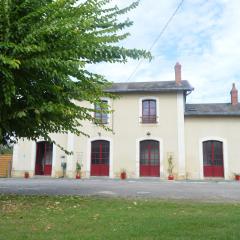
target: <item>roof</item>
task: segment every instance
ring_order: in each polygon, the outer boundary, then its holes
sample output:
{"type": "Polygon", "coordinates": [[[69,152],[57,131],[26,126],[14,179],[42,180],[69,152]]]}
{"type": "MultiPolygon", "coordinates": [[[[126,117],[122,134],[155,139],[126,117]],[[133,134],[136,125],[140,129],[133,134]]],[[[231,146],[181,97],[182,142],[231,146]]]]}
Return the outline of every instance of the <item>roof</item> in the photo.
{"type": "Polygon", "coordinates": [[[164,81],[144,82],[131,82],[113,83],[111,87],[106,89],[105,91],[111,93],[124,93],[143,92],[167,92],[186,91],[192,91],[194,88],[190,85],[188,81],[184,80],[183,80],[181,85],[177,85],[175,81],[164,81]]]}
{"type": "Polygon", "coordinates": [[[240,102],[238,105],[234,106],[233,107],[231,103],[212,103],[208,104],[186,104],[185,111],[185,116],[240,116],[240,102]]]}

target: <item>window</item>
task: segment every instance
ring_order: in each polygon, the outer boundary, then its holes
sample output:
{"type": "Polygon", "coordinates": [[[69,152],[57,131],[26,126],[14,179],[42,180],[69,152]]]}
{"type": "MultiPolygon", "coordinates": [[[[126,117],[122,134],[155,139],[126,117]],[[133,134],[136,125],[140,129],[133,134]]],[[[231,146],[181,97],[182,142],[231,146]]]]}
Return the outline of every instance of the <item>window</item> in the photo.
{"type": "Polygon", "coordinates": [[[143,100],[142,103],[142,123],[155,123],[157,122],[156,109],[156,100],[152,99],[146,99],[148,100],[143,100]]]}
{"type": "MultiPolygon", "coordinates": [[[[108,122],[108,113],[103,112],[104,107],[103,109],[100,105],[96,104],[95,105],[95,110],[98,112],[95,112],[95,115],[96,123],[105,124],[109,123],[108,122]]],[[[106,100],[102,100],[103,105],[104,104],[108,104],[108,101],[106,100]]]]}

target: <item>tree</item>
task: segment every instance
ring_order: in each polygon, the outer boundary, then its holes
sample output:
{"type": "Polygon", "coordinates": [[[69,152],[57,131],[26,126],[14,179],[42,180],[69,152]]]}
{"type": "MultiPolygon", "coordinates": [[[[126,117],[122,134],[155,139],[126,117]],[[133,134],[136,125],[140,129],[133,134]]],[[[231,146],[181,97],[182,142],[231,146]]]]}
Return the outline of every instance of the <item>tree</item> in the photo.
{"type": "Polygon", "coordinates": [[[13,147],[12,146],[4,145],[0,145],[0,155],[3,154],[12,154],[13,152],[13,147]]]}
{"type": "MultiPolygon", "coordinates": [[[[103,76],[89,72],[86,68],[86,64],[94,64],[102,62],[116,63],[114,62],[126,63],[128,59],[151,58],[150,53],[144,50],[128,49],[117,45],[121,41],[130,35],[122,31],[133,24],[127,19],[119,22],[119,16],[127,13],[138,5],[138,2],[134,2],[128,7],[121,9],[109,6],[110,0],[87,0],[80,3],[76,0],[0,0],[0,82],[1,86],[0,93],[0,143],[5,144],[22,137],[34,140],[41,136],[50,141],[49,133],[65,133],[70,131],[78,135],[82,133],[79,129],[82,120],[93,121],[92,110],[75,105],[75,101],[84,100],[101,105],[101,97],[110,96],[103,90],[110,84],[103,76]]],[[[102,106],[106,110],[106,106],[102,106]]]]}

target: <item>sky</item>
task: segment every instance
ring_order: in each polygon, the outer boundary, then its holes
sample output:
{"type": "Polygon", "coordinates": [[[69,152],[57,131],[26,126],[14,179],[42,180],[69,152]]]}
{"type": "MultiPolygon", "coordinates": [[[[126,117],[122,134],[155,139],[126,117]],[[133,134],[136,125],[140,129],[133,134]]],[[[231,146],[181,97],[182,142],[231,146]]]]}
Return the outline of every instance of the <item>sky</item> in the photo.
{"type": "MultiPolygon", "coordinates": [[[[127,64],[100,64],[89,67],[93,71],[104,75],[109,80],[115,82],[165,81],[170,80],[174,80],[174,64],[179,61],[182,66],[182,79],[188,80],[195,90],[188,97],[187,102],[192,103],[199,103],[230,102],[230,90],[234,81],[240,93],[240,0],[184,0],[183,4],[160,39],[151,51],[154,58],[151,62],[147,61],[142,61],[136,73],[130,78],[139,62],[130,60],[127,64]]],[[[129,38],[125,40],[121,43],[124,47],[144,49],[148,50],[159,34],[168,20],[175,10],[181,0],[141,0],[138,7],[125,16],[134,21],[134,25],[127,30],[132,34],[129,38]]],[[[116,4],[120,7],[128,6],[133,0],[113,0],[111,4],[116,4]]]]}

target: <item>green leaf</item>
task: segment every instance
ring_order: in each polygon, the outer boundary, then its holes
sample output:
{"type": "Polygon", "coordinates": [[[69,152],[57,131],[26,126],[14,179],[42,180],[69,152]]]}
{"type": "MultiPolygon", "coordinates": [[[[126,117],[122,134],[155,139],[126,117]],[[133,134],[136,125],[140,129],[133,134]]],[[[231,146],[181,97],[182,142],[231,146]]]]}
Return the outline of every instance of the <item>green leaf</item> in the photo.
{"type": "MultiPolygon", "coordinates": [[[[41,136],[50,141],[49,133],[65,133],[69,131],[78,135],[87,133],[80,130],[83,121],[94,121],[93,110],[79,105],[83,100],[92,103],[100,103],[102,97],[115,98],[104,91],[111,83],[101,75],[87,71],[85,65],[105,62],[112,63],[125,63],[129,59],[138,59],[142,58],[151,59],[151,54],[144,50],[123,48],[120,43],[130,35],[126,29],[133,24],[127,17],[125,21],[121,15],[126,15],[138,5],[138,1],[134,2],[128,7],[121,9],[117,7],[109,7],[110,0],[88,0],[81,2],[74,0],[27,0],[19,1],[1,0],[0,5],[0,126],[0,143],[5,144],[9,141],[23,137],[34,140],[41,136]]],[[[100,126],[107,130],[105,126],[100,126]]]]}

